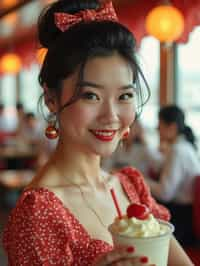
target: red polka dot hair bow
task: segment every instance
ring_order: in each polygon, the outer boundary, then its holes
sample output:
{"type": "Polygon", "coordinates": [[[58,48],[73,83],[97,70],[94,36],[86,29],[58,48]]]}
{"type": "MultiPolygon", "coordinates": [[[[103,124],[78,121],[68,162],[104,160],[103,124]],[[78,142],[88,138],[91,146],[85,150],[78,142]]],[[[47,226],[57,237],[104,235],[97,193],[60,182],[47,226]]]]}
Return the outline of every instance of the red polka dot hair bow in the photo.
{"type": "Polygon", "coordinates": [[[83,21],[85,22],[92,21],[102,21],[107,20],[114,21],[118,21],[118,19],[114,9],[111,1],[105,3],[104,2],[98,10],[91,9],[90,11],[89,9],[81,11],[75,14],[61,13],[55,13],[55,23],[58,28],[63,32],[70,28],[72,26],[83,21]]]}

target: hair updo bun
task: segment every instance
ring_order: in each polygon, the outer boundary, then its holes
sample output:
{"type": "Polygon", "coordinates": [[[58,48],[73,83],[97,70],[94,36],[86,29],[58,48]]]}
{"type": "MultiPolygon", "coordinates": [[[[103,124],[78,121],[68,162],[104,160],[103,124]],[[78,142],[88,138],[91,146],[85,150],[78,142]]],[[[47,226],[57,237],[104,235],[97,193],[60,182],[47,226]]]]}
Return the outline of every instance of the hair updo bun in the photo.
{"type": "MultiPolygon", "coordinates": [[[[95,57],[108,57],[117,54],[125,59],[131,67],[133,74],[133,81],[137,89],[138,108],[139,112],[144,103],[148,100],[150,93],[148,85],[138,64],[135,49],[135,39],[130,30],[113,18],[116,16],[110,1],[96,0],[63,0],[55,2],[47,7],[42,13],[40,17],[38,26],[39,30],[39,39],[42,46],[49,48],[40,71],[39,78],[39,82],[42,87],[47,87],[50,92],[60,100],[64,80],[77,71],[78,77],[77,84],[81,84],[84,79],[84,69],[88,60],[95,57]],[[67,30],[64,30],[56,24],[55,17],[56,13],[65,13],[73,15],[86,10],[93,10],[93,12],[85,12],[85,14],[102,14],[102,19],[80,20],[76,24],[69,23],[67,30]],[[140,78],[143,80],[147,90],[142,90],[140,78]]],[[[81,96],[81,87],[74,88],[74,93],[70,100],[61,107],[59,111],[76,101],[81,96]]]]}
{"type": "Polygon", "coordinates": [[[77,13],[82,10],[89,9],[97,9],[101,6],[100,5],[99,1],[95,0],[62,0],[53,3],[49,5],[44,9],[39,18],[38,23],[38,36],[40,44],[44,47],[49,48],[51,45],[57,38],[61,33],[62,35],[62,31],[59,30],[55,24],[55,22],[54,17],[56,12],[73,14],[77,13]]]}

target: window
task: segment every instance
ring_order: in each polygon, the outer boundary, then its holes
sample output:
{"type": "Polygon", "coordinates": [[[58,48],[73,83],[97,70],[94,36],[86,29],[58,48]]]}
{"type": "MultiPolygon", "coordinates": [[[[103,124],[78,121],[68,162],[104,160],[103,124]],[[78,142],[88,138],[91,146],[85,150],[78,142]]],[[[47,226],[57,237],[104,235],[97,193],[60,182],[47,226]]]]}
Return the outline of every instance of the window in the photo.
{"type": "MultiPolygon", "coordinates": [[[[37,114],[38,115],[37,109],[37,105],[39,97],[42,92],[38,82],[38,72],[39,70],[38,65],[33,65],[28,69],[22,70],[20,74],[20,91],[19,100],[24,106],[25,111],[28,112],[33,112],[37,114]]],[[[15,107],[17,99],[16,90],[16,76],[14,75],[6,75],[2,77],[1,86],[1,100],[4,104],[6,108],[6,115],[8,118],[7,128],[13,130],[16,126],[16,112],[15,107]]]]}
{"type": "Polygon", "coordinates": [[[30,111],[36,113],[37,113],[37,105],[39,97],[42,92],[40,86],[39,87],[38,76],[39,69],[38,65],[34,64],[29,68],[31,69],[26,69],[21,72],[20,75],[20,99],[23,104],[26,111],[30,111]]]}
{"type": "Polygon", "coordinates": [[[15,106],[16,100],[16,79],[14,75],[5,75],[2,78],[1,89],[1,93],[2,99],[0,100],[4,103],[6,107],[15,106]]]}
{"type": "Polygon", "coordinates": [[[5,75],[2,77],[1,84],[1,100],[4,104],[5,106],[5,113],[6,119],[5,130],[13,130],[16,126],[16,116],[15,112],[16,96],[16,79],[15,75],[5,75]]]}
{"type": "Polygon", "coordinates": [[[142,41],[141,46],[139,50],[139,60],[141,64],[141,67],[148,83],[151,91],[151,96],[148,103],[143,107],[143,111],[141,115],[141,121],[144,126],[146,132],[148,132],[147,136],[149,139],[148,141],[152,142],[154,145],[157,140],[157,117],[159,106],[159,82],[160,60],[160,52],[159,41],[152,37],[145,37],[142,41]]]}
{"type": "Polygon", "coordinates": [[[196,27],[194,31],[190,34],[190,38],[188,43],[179,45],[178,48],[178,95],[177,99],[178,103],[184,110],[186,114],[186,123],[193,129],[194,133],[197,137],[199,150],[200,150],[200,133],[199,129],[200,121],[200,65],[200,53],[199,49],[200,45],[200,27],[196,27]]]}

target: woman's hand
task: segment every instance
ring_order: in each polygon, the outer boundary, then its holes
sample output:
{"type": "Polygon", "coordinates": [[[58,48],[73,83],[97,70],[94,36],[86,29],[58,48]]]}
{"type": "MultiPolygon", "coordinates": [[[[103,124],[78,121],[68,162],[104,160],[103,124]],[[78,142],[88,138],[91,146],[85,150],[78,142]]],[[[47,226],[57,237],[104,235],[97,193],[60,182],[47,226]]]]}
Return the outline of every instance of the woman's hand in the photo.
{"type": "Polygon", "coordinates": [[[99,258],[94,262],[93,266],[155,266],[157,265],[149,264],[148,263],[148,258],[144,256],[142,257],[135,256],[133,255],[134,251],[134,248],[132,247],[119,247],[105,254],[99,258]]]}

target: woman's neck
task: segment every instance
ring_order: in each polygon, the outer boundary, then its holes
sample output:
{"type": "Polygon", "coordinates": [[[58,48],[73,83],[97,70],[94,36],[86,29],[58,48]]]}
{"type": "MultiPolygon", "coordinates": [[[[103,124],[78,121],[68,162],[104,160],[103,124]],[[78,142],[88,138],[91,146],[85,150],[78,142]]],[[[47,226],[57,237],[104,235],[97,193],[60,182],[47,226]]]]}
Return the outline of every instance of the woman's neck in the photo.
{"type": "Polygon", "coordinates": [[[170,144],[175,144],[179,138],[180,136],[181,135],[176,135],[172,138],[171,138],[170,142],[169,140],[170,144]]]}
{"type": "Polygon", "coordinates": [[[101,183],[101,176],[102,172],[100,166],[100,156],[83,152],[79,150],[74,147],[70,147],[70,145],[64,145],[59,143],[55,151],[52,156],[51,160],[51,164],[53,164],[57,171],[59,175],[63,176],[64,179],[70,183],[78,185],[87,185],[95,188],[99,184],[101,183]]]}

